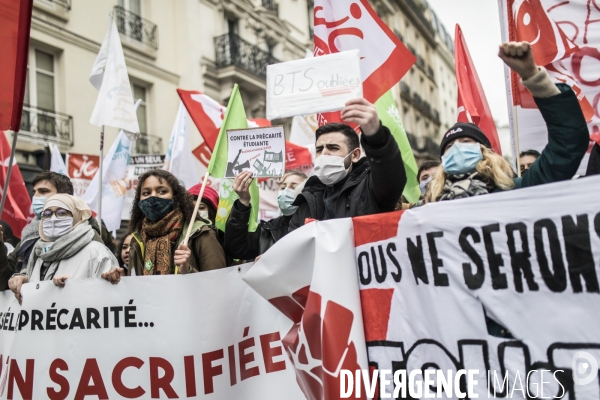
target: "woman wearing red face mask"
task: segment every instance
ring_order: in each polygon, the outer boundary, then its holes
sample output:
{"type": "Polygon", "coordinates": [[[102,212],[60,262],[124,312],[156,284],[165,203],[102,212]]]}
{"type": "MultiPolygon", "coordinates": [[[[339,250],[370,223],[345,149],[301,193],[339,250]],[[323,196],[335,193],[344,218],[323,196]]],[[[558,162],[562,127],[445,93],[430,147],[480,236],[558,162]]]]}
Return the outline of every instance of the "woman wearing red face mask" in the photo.
{"type": "MultiPolygon", "coordinates": [[[[188,245],[182,243],[186,234],[188,225],[194,211],[194,205],[192,197],[172,174],[163,170],[152,170],[140,176],[131,212],[130,229],[133,233],[129,253],[129,268],[126,275],[151,275],[182,274],[217,269],[225,267],[225,260],[223,250],[217,240],[217,236],[210,222],[196,216],[188,245]]],[[[113,271],[112,281],[118,281],[117,271],[113,271]]]]}

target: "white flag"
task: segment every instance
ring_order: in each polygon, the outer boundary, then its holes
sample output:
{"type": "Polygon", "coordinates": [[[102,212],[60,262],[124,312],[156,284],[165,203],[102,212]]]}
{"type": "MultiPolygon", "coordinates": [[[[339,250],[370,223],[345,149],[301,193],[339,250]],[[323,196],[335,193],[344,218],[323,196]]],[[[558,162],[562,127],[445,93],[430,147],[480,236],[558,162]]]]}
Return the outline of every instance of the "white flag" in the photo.
{"type": "Polygon", "coordinates": [[[68,176],[68,170],[58,148],[55,144],[50,143],[51,157],[50,171],[62,174],[68,176]]]}
{"type": "Polygon", "coordinates": [[[90,122],[94,125],[101,127],[106,125],[122,129],[132,141],[139,137],[139,127],[134,106],[132,94],[119,34],[113,17],[111,14],[109,27],[92,69],[90,81],[99,92],[90,122]]]}
{"type": "MultiPolygon", "coordinates": [[[[130,161],[131,145],[131,141],[122,129],[103,160],[102,187],[102,213],[101,217],[105,224],[108,231],[114,231],[120,228],[122,209],[126,191],[127,183],[127,169],[130,161]]],[[[82,198],[88,205],[92,211],[98,213],[98,184],[99,174],[96,173],[82,198]]]]}
{"type": "Polygon", "coordinates": [[[183,103],[181,102],[172,131],[167,152],[165,156],[165,162],[164,169],[172,173],[187,190],[196,184],[200,181],[194,155],[193,156],[189,138],[189,115],[183,103]]]}

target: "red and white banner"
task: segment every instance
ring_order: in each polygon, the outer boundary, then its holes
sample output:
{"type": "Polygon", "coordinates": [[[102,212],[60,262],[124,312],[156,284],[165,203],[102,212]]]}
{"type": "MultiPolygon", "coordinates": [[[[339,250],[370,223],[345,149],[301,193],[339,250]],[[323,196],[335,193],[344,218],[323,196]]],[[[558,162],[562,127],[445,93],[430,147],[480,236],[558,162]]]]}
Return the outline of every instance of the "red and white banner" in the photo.
{"type": "Polygon", "coordinates": [[[283,349],[279,332],[289,330],[292,324],[241,280],[249,265],[189,275],[123,278],[116,286],[98,278],[68,281],[65,288],[56,288],[52,282],[32,283],[23,286],[23,308],[19,307],[9,290],[0,294],[0,399],[161,398],[242,399],[279,399],[302,400],[303,396],[295,381],[293,369],[283,349]]]}
{"type": "MultiPolygon", "coordinates": [[[[310,223],[275,243],[243,279],[295,323],[293,329],[282,333],[284,347],[292,358],[301,387],[308,399],[340,399],[340,369],[366,369],[365,352],[371,368],[394,371],[405,370],[406,376],[428,370],[456,373],[460,370],[475,371],[471,390],[482,398],[543,398],[599,399],[600,319],[592,317],[600,307],[600,210],[597,199],[600,194],[600,178],[588,178],[497,194],[437,203],[405,211],[355,218],[310,223]]],[[[373,398],[389,398],[393,387],[380,381],[373,398]]],[[[436,386],[434,382],[412,398],[435,397],[436,386]]]]}
{"type": "MultiPolygon", "coordinates": [[[[587,121],[592,141],[600,141],[600,4],[595,0],[499,0],[500,4],[503,41],[514,40],[531,42],[537,64],[545,66],[552,78],[557,82],[569,84],[577,94],[582,110],[587,121]]],[[[519,144],[513,136],[513,152],[531,149],[541,151],[547,142],[547,129],[530,93],[521,85],[517,74],[506,70],[509,109],[516,111],[510,113],[512,132],[518,131],[519,144]]],[[[587,165],[587,156],[581,165],[587,165]]],[[[584,173],[585,167],[579,170],[584,173]]]]}
{"type": "Polygon", "coordinates": [[[67,153],[66,158],[66,163],[69,177],[70,177],[74,187],[74,195],[78,197],[82,197],[99,168],[99,156],[97,155],[80,154],[72,153],[67,153]]]}

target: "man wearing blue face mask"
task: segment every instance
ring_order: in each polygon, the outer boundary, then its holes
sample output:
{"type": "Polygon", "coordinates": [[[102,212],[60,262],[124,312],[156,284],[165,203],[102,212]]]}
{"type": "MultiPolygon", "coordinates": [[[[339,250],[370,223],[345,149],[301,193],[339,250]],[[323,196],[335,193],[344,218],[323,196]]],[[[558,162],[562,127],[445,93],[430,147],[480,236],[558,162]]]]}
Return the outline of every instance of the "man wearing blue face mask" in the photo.
{"type": "Polygon", "coordinates": [[[495,192],[571,179],[575,174],[587,149],[589,141],[589,132],[576,95],[568,85],[553,83],[545,69],[536,65],[530,44],[526,42],[512,42],[500,46],[499,57],[514,71],[521,77],[523,85],[530,91],[547,125],[548,133],[548,144],[539,157],[522,177],[516,177],[509,163],[491,150],[490,142],[484,133],[476,125],[469,123],[457,123],[443,137],[440,147],[443,172],[437,174],[428,185],[424,202],[432,202],[464,198],[495,192]]]}
{"type": "Polygon", "coordinates": [[[261,221],[255,232],[248,232],[248,225],[251,211],[249,187],[252,177],[252,173],[247,171],[238,175],[234,181],[233,188],[240,198],[234,202],[226,224],[224,246],[225,252],[236,259],[251,260],[264,253],[277,241],[288,233],[290,220],[297,207],[292,205],[300,188],[308,178],[304,173],[297,171],[287,171],[280,181],[278,197],[278,205],[283,215],[268,221],[261,221]]]}

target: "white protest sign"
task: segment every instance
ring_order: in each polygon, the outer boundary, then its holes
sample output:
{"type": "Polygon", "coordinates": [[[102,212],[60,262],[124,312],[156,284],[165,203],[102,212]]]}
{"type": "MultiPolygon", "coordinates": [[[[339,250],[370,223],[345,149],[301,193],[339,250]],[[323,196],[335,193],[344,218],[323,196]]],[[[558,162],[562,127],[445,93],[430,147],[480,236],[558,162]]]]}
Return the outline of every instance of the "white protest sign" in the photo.
{"type": "MultiPolygon", "coordinates": [[[[18,328],[10,352],[2,355],[11,359],[2,398],[15,399],[75,398],[98,399],[148,398],[252,399],[282,399],[299,400],[304,398],[296,382],[293,369],[282,346],[280,332],[292,326],[291,322],[279,315],[278,311],[243,282],[242,277],[251,265],[247,265],[194,274],[148,277],[125,277],[115,286],[101,279],[68,280],[64,289],[54,286],[52,282],[23,285],[24,302],[19,322],[9,314],[10,325],[18,328]]],[[[0,297],[0,305],[8,306],[12,293],[8,292],[5,297],[0,297]]]]}
{"type": "Polygon", "coordinates": [[[359,50],[351,50],[309,59],[304,59],[275,64],[267,66],[267,119],[271,120],[279,118],[341,110],[347,101],[354,98],[359,98],[363,96],[362,80],[360,70],[359,50]]]}
{"type": "Polygon", "coordinates": [[[228,150],[227,168],[225,178],[233,178],[243,171],[252,171],[255,177],[281,177],[285,169],[285,138],[284,131],[282,126],[275,126],[271,127],[262,127],[239,130],[227,130],[228,150]]]}

